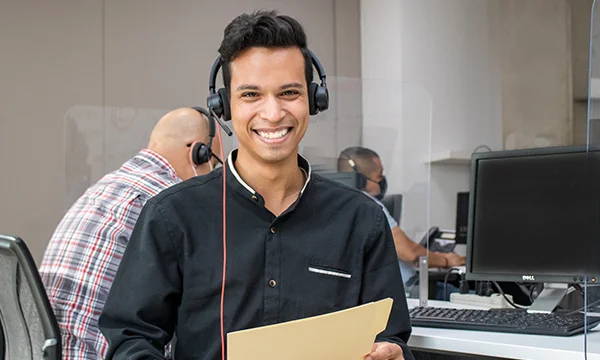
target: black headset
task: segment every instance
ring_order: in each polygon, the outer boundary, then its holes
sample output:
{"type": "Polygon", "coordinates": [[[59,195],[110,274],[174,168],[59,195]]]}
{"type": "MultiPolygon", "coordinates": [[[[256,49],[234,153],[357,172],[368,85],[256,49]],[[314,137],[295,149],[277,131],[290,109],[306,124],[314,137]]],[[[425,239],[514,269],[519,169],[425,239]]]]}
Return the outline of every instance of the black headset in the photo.
{"type": "MultiPolygon", "coordinates": [[[[216,92],[216,82],[217,74],[222,64],[221,58],[219,56],[212,66],[209,77],[209,91],[210,95],[207,98],[207,107],[212,110],[217,117],[221,117],[226,121],[231,120],[231,116],[229,100],[229,91],[225,88],[220,88],[216,92]]],[[[321,83],[320,85],[312,81],[308,86],[309,96],[309,103],[310,115],[315,115],[328,109],[329,105],[329,95],[326,82],[326,75],[323,67],[315,54],[311,50],[307,49],[310,55],[312,62],[318,73],[321,83]]]]}
{"type": "Polygon", "coordinates": [[[359,171],[354,160],[346,151],[342,151],[341,155],[339,156],[343,158],[348,161],[348,163],[356,174],[357,178],[357,185],[360,190],[365,190],[368,180],[372,181],[378,184],[380,189],[380,194],[375,197],[381,201],[385,195],[387,188],[387,181],[385,176],[378,182],[368,177],[359,171]]]}
{"type": "MultiPolygon", "coordinates": [[[[207,145],[201,142],[196,142],[192,149],[192,160],[195,165],[199,166],[204,164],[210,161],[211,157],[213,157],[212,148],[212,141],[215,135],[216,129],[215,120],[211,115],[208,110],[200,107],[193,107],[191,108],[197,111],[208,119],[209,129],[209,140],[207,145]]],[[[217,160],[221,160],[217,158],[217,160]]]]}
{"type": "Polygon", "coordinates": [[[350,157],[345,154],[344,154],[349,164],[353,170],[357,175],[358,186],[360,190],[364,190],[366,187],[367,182],[368,178],[357,169],[355,161],[350,157]]]}

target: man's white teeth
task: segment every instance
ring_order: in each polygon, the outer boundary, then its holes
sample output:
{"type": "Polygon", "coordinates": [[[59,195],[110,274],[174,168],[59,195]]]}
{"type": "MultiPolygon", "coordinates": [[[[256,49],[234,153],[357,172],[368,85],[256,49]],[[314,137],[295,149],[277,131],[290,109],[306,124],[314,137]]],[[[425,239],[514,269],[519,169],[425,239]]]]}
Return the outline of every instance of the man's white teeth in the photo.
{"type": "Polygon", "coordinates": [[[276,139],[284,137],[289,131],[289,128],[285,128],[280,130],[271,132],[272,131],[257,131],[258,134],[262,137],[268,139],[276,139]]]}

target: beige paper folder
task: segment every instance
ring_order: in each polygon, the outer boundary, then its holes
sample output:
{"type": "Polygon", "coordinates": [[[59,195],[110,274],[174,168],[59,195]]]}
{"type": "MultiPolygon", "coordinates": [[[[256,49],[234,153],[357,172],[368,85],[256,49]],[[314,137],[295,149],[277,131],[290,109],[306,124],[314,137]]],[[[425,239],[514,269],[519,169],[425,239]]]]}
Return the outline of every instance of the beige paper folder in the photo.
{"type": "Polygon", "coordinates": [[[227,348],[228,360],[336,360],[363,360],[365,355],[370,354],[376,335],[385,330],[389,317],[393,301],[390,297],[379,301],[328,314],[257,328],[228,333],[227,338],[228,343],[227,348]]]}

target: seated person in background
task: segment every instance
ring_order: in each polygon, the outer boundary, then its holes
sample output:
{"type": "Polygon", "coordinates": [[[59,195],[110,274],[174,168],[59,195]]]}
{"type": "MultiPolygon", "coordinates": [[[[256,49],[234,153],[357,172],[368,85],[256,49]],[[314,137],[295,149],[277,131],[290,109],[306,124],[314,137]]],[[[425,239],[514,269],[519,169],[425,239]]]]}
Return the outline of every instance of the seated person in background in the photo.
{"type": "MultiPolygon", "coordinates": [[[[338,158],[338,172],[356,172],[362,175],[366,178],[362,191],[368,195],[377,203],[382,207],[387,217],[393,235],[397,256],[400,261],[401,270],[404,283],[406,284],[411,277],[415,274],[414,266],[417,262],[419,257],[427,255],[427,249],[421,245],[409,239],[407,235],[400,229],[399,225],[381,202],[387,189],[387,182],[383,172],[383,165],[377,153],[370,149],[362,147],[350,147],[341,152],[338,158]]],[[[455,253],[440,253],[429,251],[429,266],[437,268],[448,268],[465,264],[465,258],[455,253]]]]}
{"type": "MultiPolygon", "coordinates": [[[[47,247],[40,269],[40,273],[61,331],[63,359],[104,359],[108,344],[98,329],[98,320],[129,238],[143,206],[149,199],[165,189],[197,174],[208,174],[216,164],[214,157],[199,166],[192,162],[191,152],[196,142],[209,143],[209,128],[207,119],[196,110],[189,108],[182,108],[170,112],[160,119],[152,131],[148,146],[113,172],[106,175],[84,193],[72,206],[60,222],[47,247]]],[[[213,142],[213,148],[218,147],[218,140],[213,142]]]]}

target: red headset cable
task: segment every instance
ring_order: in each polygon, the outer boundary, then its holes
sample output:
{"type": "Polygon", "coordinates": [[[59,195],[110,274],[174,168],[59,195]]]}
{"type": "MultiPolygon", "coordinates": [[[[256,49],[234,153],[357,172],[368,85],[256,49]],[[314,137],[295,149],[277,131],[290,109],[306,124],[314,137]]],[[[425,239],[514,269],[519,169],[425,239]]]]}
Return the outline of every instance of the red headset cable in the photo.
{"type": "Polygon", "coordinates": [[[225,345],[224,322],[224,299],[226,275],[227,252],[226,247],[226,177],[226,167],[225,156],[223,148],[222,138],[220,129],[217,133],[220,145],[220,149],[221,157],[224,162],[222,163],[223,181],[222,180],[223,188],[222,192],[223,198],[222,208],[223,224],[223,258],[222,281],[220,305],[220,328],[222,356],[222,360],[225,360],[225,345]]]}

